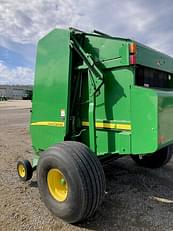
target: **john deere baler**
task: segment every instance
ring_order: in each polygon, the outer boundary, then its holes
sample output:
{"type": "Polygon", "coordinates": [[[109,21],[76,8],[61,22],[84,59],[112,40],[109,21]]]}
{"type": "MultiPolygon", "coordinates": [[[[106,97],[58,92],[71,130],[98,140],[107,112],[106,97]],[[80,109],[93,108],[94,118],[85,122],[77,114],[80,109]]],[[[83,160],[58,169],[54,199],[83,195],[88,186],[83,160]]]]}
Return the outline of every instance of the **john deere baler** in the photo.
{"type": "Polygon", "coordinates": [[[31,179],[33,170],[37,170],[38,184],[41,196],[47,207],[56,215],[70,223],[74,223],[85,219],[93,214],[103,199],[105,191],[105,179],[101,162],[129,155],[139,165],[152,168],[161,167],[169,161],[172,155],[173,131],[173,58],[156,51],[132,40],[114,37],[99,32],[87,33],[74,29],[55,29],[39,41],[38,45],[32,105],[31,125],[30,129],[33,146],[35,152],[32,165],[27,160],[19,161],[17,167],[20,178],[25,181],[31,179]]]}

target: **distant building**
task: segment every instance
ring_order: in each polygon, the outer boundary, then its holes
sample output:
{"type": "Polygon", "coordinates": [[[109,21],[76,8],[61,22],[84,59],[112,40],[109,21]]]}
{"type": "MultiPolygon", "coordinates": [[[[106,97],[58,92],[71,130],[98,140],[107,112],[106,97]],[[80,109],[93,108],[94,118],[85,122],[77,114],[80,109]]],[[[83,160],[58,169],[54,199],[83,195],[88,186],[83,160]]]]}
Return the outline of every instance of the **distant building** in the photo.
{"type": "Polygon", "coordinates": [[[8,98],[6,99],[26,99],[28,94],[32,92],[32,86],[30,85],[18,86],[20,85],[0,85],[0,97],[4,96],[8,98]]]}

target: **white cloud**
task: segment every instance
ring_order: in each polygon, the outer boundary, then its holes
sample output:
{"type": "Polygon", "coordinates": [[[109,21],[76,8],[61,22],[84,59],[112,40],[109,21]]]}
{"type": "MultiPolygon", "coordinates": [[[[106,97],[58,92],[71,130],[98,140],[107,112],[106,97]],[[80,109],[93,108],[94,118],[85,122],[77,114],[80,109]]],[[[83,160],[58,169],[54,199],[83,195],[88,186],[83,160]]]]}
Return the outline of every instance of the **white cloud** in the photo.
{"type": "Polygon", "coordinates": [[[55,27],[78,27],[79,29],[88,30],[98,29],[114,35],[126,37],[132,37],[141,42],[147,43],[151,41],[151,37],[155,38],[155,42],[161,40],[157,35],[162,32],[167,32],[173,39],[172,24],[172,15],[173,5],[172,0],[166,0],[164,1],[158,0],[156,4],[148,0],[131,0],[133,1],[125,0],[124,1],[118,0],[86,0],[88,1],[80,0],[24,0],[26,1],[18,0],[0,0],[0,42],[4,45],[10,41],[26,44],[24,43],[32,43],[35,45],[37,41],[55,27]]]}
{"type": "Polygon", "coordinates": [[[18,67],[11,69],[8,68],[4,62],[0,60],[0,84],[19,84],[23,85],[31,84],[33,81],[33,71],[29,68],[22,67],[18,67]]]}
{"type": "MultiPolygon", "coordinates": [[[[35,43],[41,37],[57,26],[59,27],[78,26],[86,29],[90,24],[90,19],[84,14],[80,11],[80,7],[77,6],[83,1],[71,0],[54,0],[48,1],[44,0],[29,0],[25,1],[19,0],[7,0],[3,1],[1,0],[0,9],[0,33],[3,38],[11,39],[15,42],[26,43],[31,42],[35,43]]],[[[90,6],[92,1],[87,2],[89,3],[85,3],[86,6],[90,6]]],[[[85,11],[85,7],[82,7],[83,11],[85,11]]]]}
{"type": "Polygon", "coordinates": [[[173,54],[173,46],[172,42],[173,38],[172,26],[173,16],[173,4],[172,0],[158,0],[156,5],[155,1],[147,0],[86,0],[31,0],[0,0],[0,45],[5,47],[10,50],[19,53],[23,56],[27,57],[27,61],[34,65],[35,56],[35,51],[34,49],[38,40],[54,28],[57,27],[65,28],[70,27],[76,27],[82,30],[93,31],[91,30],[96,29],[118,37],[126,37],[131,38],[147,45],[150,45],[154,48],[171,55],[173,54]]]}

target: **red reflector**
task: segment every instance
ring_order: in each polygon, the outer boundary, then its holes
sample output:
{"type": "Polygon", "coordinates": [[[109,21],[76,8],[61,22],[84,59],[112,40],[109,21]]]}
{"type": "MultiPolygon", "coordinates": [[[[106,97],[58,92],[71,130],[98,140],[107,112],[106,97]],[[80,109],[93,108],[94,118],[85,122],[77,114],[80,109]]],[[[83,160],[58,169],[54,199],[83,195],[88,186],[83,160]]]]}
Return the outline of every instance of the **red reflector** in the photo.
{"type": "Polygon", "coordinates": [[[130,55],[130,64],[136,64],[136,55],[130,55]]]}

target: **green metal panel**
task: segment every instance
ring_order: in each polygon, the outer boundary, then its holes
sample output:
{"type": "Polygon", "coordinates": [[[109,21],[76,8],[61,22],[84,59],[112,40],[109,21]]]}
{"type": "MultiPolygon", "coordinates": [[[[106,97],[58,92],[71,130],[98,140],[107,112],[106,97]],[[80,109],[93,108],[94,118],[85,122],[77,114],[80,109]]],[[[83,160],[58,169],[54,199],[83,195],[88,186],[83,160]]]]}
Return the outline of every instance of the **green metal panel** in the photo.
{"type": "MultiPolygon", "coordinates": [[[[102,122],[114,124],[131,124],[130,103],[130,89],[134,82],[134,72],[133,68],[119,68],[112,70],[104,72],[104,86],[100,88],[100,92],[96,98],[95,119],[97,123],[102,122]]],[[[102,155],[106,153],[115,153],[119,152],[120,153],[125,154],[130,152],[130,138],[127,138],[127,133],[120,133],[121,129],[119,130],[115,129],[103,128],[101,131],[96,125],[96,135],[97,155],[102,155]],[[125,141],[123,144],[123,135],[125,141]],[[126,144],[127,139],[129,143],[126,144]],[[121,136],[121,138],[118,137],[121,136]]],[[[81,110],[81,121],[89,121],[88,118],[89,104],[83,104],[81,110]]],[[[87,130],[83,133],[81,141],[85,143],[91,147],[88,138],[87,140],[89,130],[87,130]]],[[[85,89],[82,88],[82,101],[87,102],[89,97],[86,93],[85,89]]],[[[85,78],[86,81],[89,80],[89,86],[93,83],[89,79],[85,78]]],[[[85,81],[84,87],[88,85],[85,81]]]]}
{"type": "Polygon", "coordinates": [[[155,90],[134,86],[131,90],[131,106],[132,128],[131,142],[132,148],[132,154],[140,154],[151,153],[157,150],[158,146],[158,126],[157,99],[158,101],[157,96],[155,90]]]}
{"type": "Polygon", "coordinates": [[[95,61],[100,64],[102,68],[110,68],[129,65],[129,43],[124,40],[112,38],[97,37],[92,35],[87,35],[84,42],[84,48],[86,52],[91,54],[95,61]]]}
{"type": "Polygon", "coordinates": [[[143,45],[139,43],[137,43],[137,51],[136,56],[137,64],[144,65],[142,66],[147,66],[151,68],[160,70],[165,71],[171,73],[173,73],[173,58],[169,56],[157,51],[143,45]]]}
{"type": "Polygon", "coordinates": [[[131,107],[132,117],[132,154],[140,154],[151,153],[162,147],[167,145],[173,142],[173,122],[172,118],[173,108],[173,92],[171,91],[144,88],[136,86],[132,88],[131,95],[132,109],[131,107]]]}
{"type": "Polygon", "coordinates": [[[122,155],[131,153],[131,131],[127,132],[129,131],[123,131],[118,133],[117,134],[117,140],[116,138],[117,146],[117,151],[119,154],[123,154],[122,155]]]}
{"type": "Polygon", "coordinates": [[[162,90],[163,91],[157,91],[158,99],[158,107],[159,125],[159,146],[161,147],[173,142],[173,119],[172,121],[173,115],[173,91],[166,91],[166,92],[162,90]]]}
{"type": "Polygon", "coordinates": [[[71,57],[70,53],[71,53],[69,45],[70,39],[70,32],[67,30],[56,29],[39,41],[37,52],[37,57],[36,66],[34,87],[33,92],[32,109],[31,126],[31,131],[32,141],[33,145],[36,150],[43,150],[54,144],[63,140],[65,135],[67,132],[69,119],[68,114],[69,104],[68,106],[69,98],[69,91],[70,83],[69,85],[70,67],[71,63],[70,59],[71,57]],[[66,117],[61,116],[61,112],[66,114],[66,117]]]}
{"type": "Polygon", "coordinates": [[[108,153],[111,154],[116,154],[114,153],[123,154],[129,154],[131,151],[130,138],[131,132],[123,131],[108,130],[102,129],[97,129],[96,135],[97,139],[97,155],[104,155],[108,153]]]}
{"type": "MultiPolygon", "coordinates": [[[[131,124],[130,111],[130,87],[133,83],[133,69],[127,68],[120,68],[115,70],[105,71],[104,87],[101,90],[100,95],[96,99],[96,120],[102,120],[111,121],[111,123],[122,124],[131,124]]],[[[110,153],[115,153],[119,152],[120,154],[123,149],[128,150],[125,143],[122,142],[123,138],[119,139],[119,136],[123,136],[119,131],[113,132],[107,129],[106,134],[107,132],[107,141],[102,143],[98,141],[101,139],[101,136],[105,136],[104,131],[98,135],[98,131],[97,134],[98,138],[97,140],[98,154],[109,152],[110,153]],[[120,142],[122,146],[120,149],[120,142]]],[[[125,153],[125,151],[122,152],[125,153]]],[[[129,142],[130,144],[130,139],[129,142]]]]}

